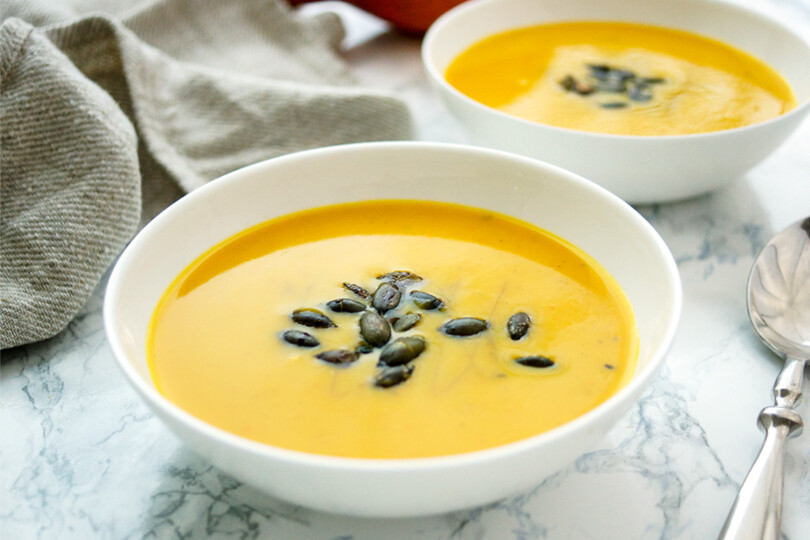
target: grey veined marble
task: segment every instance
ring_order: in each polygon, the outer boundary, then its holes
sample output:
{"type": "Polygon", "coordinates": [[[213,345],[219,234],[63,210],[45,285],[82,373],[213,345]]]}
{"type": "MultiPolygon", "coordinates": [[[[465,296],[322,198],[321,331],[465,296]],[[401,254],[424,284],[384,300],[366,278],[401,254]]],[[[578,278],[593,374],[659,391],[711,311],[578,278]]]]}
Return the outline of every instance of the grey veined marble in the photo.
{"type": "MultiPolygon", "coordinates": [[[[685,292],[682,322],[663,370],[639,402],[594,450],[575,458],[571,465],[528,492],[490,506],[443,516],[395,520],[356,519],[319,513],[274,500],[221,473],[181,444],[146,408],[120,375],[104,338],[101,315],[102,283],[78,318],[63,333],[50,341],[3,352],[0,376],[0,535],[1,539],[298,539],[351,540],[382,539],[524,540],[543,539],[588,540],[698,540],[716,538],[737,490],[763,439],[755,423],[760,409],[771,401],[771,385],[782,363],[758,342],[746,317],[745,284],[754,255],[773,233],[810,212],[810,123],[806,122],[784,147],[736,184],[710,195],[674,204],[638,207],[663,237],[678,261],[685,292]]],[[[347,59],[367,84],[393,91],[408,101],[416,119],[420,139],[466,143],[465,137],[428,88],[419,59],[419,41],[387,32],[382,24],[346,6],[337,6],[349,27],[347,59]]],[[[810,539],[810,432],[791,441],[787,451],[783,532],[786,540],[810,539]]],[[[810,4],[805,0],[748,0],[810,34],[810,4]]],[[[810,419],[810,404],[800,403],[799,412],[810,419]]]]}

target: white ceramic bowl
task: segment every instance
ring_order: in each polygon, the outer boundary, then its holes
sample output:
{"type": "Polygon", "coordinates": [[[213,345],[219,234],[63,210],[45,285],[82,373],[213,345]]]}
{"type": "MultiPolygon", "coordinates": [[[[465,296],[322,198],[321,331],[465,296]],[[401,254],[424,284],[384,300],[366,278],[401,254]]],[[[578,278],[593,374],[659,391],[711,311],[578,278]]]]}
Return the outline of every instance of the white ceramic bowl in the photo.
{"type": "Polygon", "coordinates": [[[287,501],[325,511],[366,516],[402,516],[439,513],[488,503],[531,488],[593,446],[619,419],[650,383],[675,333],[681,305],[680,281],[673,258],[658,234],[634,209],[599,186],[553,166],[499,151],[452,145],[401,142],[355,144],[301,152],[259,163],[226,175],[185,196],[149,223],[124,251],[111,274],[104,303],[104,320],[109,343],[126,378],[155,413],[194,450],[231,475],[287,501]],[[455,202],[508,214],[558,234],[591,254],[616,278],[628,296],[637,318],[641,343],[638,369],[629,384],[591,412],[547,433],[501,447],[456,456],[395,460],[350,459],[315,455],[267,446],[223,431],[186,413],[159,394],[150,378],[145,353],[147,323],[163,291],[190,262],[214,244],[262,221],[307,208],[352,201],[401,198],[455,202]]]}
{"type": "Polygon", "coordinates": [[[810,44],[780,22],[750,9],[719,0],[478,0],[462,4],[443,15],[431,27],[423,40],[422,55],[429,78],[449,110],[468,130],[475,143],[518,153],[554,163],[600,184],[627,201],[633,203],[661,202],[691,197],[729,184],[772,153],[798,126],[810,109],[810,44]],[[779,71],[791,85],[799,106],[786,114],[759,124],[712,133],[676,136],[627,136],[591,133],[549,126],[510,116],[472,100],[449,85],[442,76],[450,62],[466,48],[485,37],[508,29],[564,20],[617,20],[677,28],[712,37],[753,54],[779,71]]]}

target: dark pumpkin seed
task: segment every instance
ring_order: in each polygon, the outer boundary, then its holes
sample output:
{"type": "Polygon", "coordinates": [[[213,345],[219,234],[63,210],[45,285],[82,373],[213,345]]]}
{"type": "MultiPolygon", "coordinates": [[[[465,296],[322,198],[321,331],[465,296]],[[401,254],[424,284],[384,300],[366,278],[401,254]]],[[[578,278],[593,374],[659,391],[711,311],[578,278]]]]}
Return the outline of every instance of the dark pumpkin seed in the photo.
{"type": "Polygon", "coordinates": [[[374,351],[374,347],[366,342],[360,342],[355,349],[355,352],[359,355],[368,354],[374,351]]]}
{"type": "Polygon", "coordinates": [[[627,83],[626,81],[616,77],[609,77],[604,81],[598,83],[596,88],[600,91],[604,92],[613,93],[622,93],[626,91],[627,87],[627,83]]]}
{"type": "Polygon", "coordinates": [[[326,350],[316,355],[316,358],[328,363],[338,365],[344,365],[352,363],[356,361],[358,357],[357,352],[343,349],[326,350]]]}
{"type": "Polygon", "coordinates": [[[370,297],[370,293],[364,288],[362,286],[351,283],[344,282],[343,285],[344,288],[364,299],[368,299],[370,297]]]}
{"type": "Polygon", "coordinates": [[[628,104],[624,102],[608,102],[606,103],[602,103],[601,102],[600,107],[604,109],[619,109],[626,108],[628,104]]]}
{"type": "Polygon", "coordinates": [[[615,366],[611,364],[607,364],[607,363],[603,365],[605,368],[611,370],[615,369],[615,366]]]}
{"type": "Polygon", "coordinates": [[[534,368],[548,368],[555,365],[555,361],[547,357],[537,355],[539,356],[526,356],[515,359],[515,362],[521,365],[534,368]]]}
{"type": "Polygon", "coordinates": [[[635,78],[636,74],[630,70],[620,69],[612,69],[609,76],[620,80],[627,81],[635,78]]]}
{"type": "Polygon", "coordinates": [[[648,85],[655,84],[663,84],[666,80],[661,77],[639,77],[635,80],[640,84],[648,85]]]}
{"type": "Polygon", "coordinates": [[[410,378],[415,368],[413,365],[399,365],[384,368],[374,377],[374,386],[382,388],[389,388],[402,383],[410,378]]]}
{"type": "Polygon", "coordinates": [[[568,75],[558,82],[562,88],[567,91],[573,91],[576,85],[576,79],[572,75],[568,75]]]}
{"type": "Polygon", "coordinates": [[[420,355],[425,350],[427,343],[423,337],[419,336],[408,336],[397,339],[384,347],[380,353],[378,365],[396,366],[406,364],[420,355]]]}
{"type": "Polygon", "coordinates": [[[411,299],[416,306],[425,310],[430,310],[437,309],[443,306],[443,301],[431,294],[421,291],[415,290],[410,292],[411,299]]]}
{"type": "Polygon", "coordinates": [[[378,280],[393,282],[417,282],[422,281],[423,278],[413,272],[404,270],[398,270],[376,276],[378,280]]]}
{"type": "Polygon", "coordinates": [[[389,320],[394,331],[399,332],[404,332],[416,326],[421,320],[421,315],[410,312],[400,317],[394,317],[389,320]]]}
{"type": "Polygon", "coordinates": [[[330,318],[320,311],[312,308],[304,308],[294,310],[291,315],[292,320],[297,323],[306,326],[317,328],[322,328],[335,327],[337,326],[330,318]]]}
{"type": "Polygon", "coordinates": [[[590,75],[598,80],[602,80],[606,79],[611,70],[609,66],[601,64],[588,64],[589,71],[590,75]]]}
{"type": "Polygon", "coordinates": [[[397,307],[401,299],[401,292],[398,286],[390,282],[383,282],[374,293],[372,300],[372,305],[378,312],[382,314],[397,307]]]}
{"type": "Polygon", "coordinates": [[[356,313],[364,311],[367,307],[364,303],[354,300],[346,298],[340,298],[327,302],[327,307],[334,312],[339,312],[356,313]]]}
{"type": "Polygon", "coordinates": [[[531,318],[526,312],[518,312],[510,317],[507,323],[507,330],[511,339],[517,341],[524,337],[527,333],[531,325],[531,318]]]}
{"type": "Polygon", "coordinates": [[[360,334],[367,343],[373,346],[380,347],[388,343],[391,336],[391,329],[388,322],[379,314],[373,311],[366,311],[361,317],[359,322],[360,334]]]}
{"type": "Polygon", "coordinates": [[[641,102],[647,102],[653,99],[652,92],[646,85],[642,85],[634,84],[629,87],[627,94],[630,99],[634,101],[641,102]]]}
{"type": "Polygon", "coordinates": [[[475,335],[484,331],[489,327],[489,323],[485,320],[479,318],[467,317],[463,317],[449,320],[439,329],[444,333],[451,336],[466,337],[475,335]]]}
{"type": "Polygon", "coordinates": [[[310,348],[319,346],[320,344],[317,338],[306,332],[295,330],[287,330],[282,333],[282,339],[288,343],[301,347],[306,347],[310,348]]]}
{"type": "Polygon", "coordinates": [[[590,82],[577,80],[572,75],[567,75],[566,77],[559,81],[559,83],[563,89],[570,92],[574,92],[580,95],[585,96],[590,94],[596,91],[596,87],[590,82]]]}

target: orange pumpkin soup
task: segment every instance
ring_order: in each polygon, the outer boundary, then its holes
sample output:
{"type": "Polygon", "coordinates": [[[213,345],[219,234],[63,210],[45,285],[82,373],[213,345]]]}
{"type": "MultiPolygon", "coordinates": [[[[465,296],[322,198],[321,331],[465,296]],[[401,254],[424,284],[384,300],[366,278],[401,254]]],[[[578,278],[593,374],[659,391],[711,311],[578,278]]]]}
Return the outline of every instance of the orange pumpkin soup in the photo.
{"type": "Polygon", "coordinates": [[[153,314],[148,337],[148,361],[157,388],[171,401],[192,414],[224,430],[271,445],[310,453],[363,458],[409,458],[464,453],[513,442],[550,430],[594,408],[619,389],[634,373],[637,351],[637,334],[632,310],[620,287],[596,261],[564,240],[528,224],[489,211],[444,203],[412,201],[370,201],[324,207],[287,215],[256,226],[216,246],[198,258],[170,285],[153,314]]]}
{"type": "Polygon", "coordinates": [[[675,135],[725,130],[768,120],[794,108],[796,104],[792,89],[777,71],[751,55],[716,40],[684,31],[646,25],[615,22],[571,21],[515,29],[486,38],[461,53],[448,67],[445,74],[447,81],[460,92],[481,103],[511,115],[549,125],[586,131],[630,135],[675,135]]]}

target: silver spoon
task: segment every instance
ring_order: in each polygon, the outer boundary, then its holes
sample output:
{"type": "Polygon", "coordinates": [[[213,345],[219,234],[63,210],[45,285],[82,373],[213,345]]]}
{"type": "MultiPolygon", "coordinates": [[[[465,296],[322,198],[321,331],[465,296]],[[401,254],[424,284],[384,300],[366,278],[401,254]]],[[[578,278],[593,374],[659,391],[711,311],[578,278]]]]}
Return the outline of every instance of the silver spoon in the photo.
{"type": "Polygon", "coordinates": [[[794,408],[801,396],[805,365],[810,359],[810,216],[790,226],[771,239],[758,255],[748,280],[747,299],[749,316],[756,331],[767,346],[786,361],[774,384],[775,405],[763,408],[759,416],[759,424],[765,431],[765,442],[742,485],[719,537],[723,540],[777,540],[780,535],[783,482],[783,462],[786,439],[801,433],[803,420],[794,408]]]}

